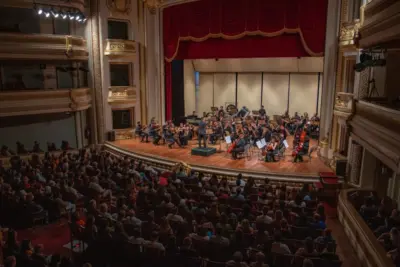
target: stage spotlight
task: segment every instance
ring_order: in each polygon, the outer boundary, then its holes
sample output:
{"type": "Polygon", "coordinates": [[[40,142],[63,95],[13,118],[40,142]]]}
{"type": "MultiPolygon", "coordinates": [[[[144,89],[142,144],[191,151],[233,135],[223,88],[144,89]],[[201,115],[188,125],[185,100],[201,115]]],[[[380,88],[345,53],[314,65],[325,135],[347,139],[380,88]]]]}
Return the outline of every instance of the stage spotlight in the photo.
{"type": "Polygon", "coordinates": [[[82,19],[80,15],[78,13],[75,18],[77,21],[81,21],[82,19]]]}
{"type": "Polygon", "coordinates": [[[75,18],[76,17],[72,14],[69,14],[69,18],[70,20],[74,20],[75,18]]]}
{"type": "Polygon", "coordinates": [[[44,12],[46,18],[48,18],[50,16],[50,12],[44,12]]]}
{"type": "Polygon", "coordinates": [[[61,17],[62,19],[66,19],[67,18],[67,14],[65,13],[61,13],[61,17]]]}
{"type": "Polygon", "coordinates": [[[82,23],[84,23],[88,20],[87,19],[85,16],[82,21],[82,23]]]}
{"type": "Polygon", "coordinates": [[[37,11],[38,15],[40,15],[44,12],[43,11],[40,7],[37,11]]]}
{"type": "Polygon", "coordinates": [[[54,18],[58,18],[59,17],[59,13],[55,11],[51,11],[52,14],[54,18]]]}

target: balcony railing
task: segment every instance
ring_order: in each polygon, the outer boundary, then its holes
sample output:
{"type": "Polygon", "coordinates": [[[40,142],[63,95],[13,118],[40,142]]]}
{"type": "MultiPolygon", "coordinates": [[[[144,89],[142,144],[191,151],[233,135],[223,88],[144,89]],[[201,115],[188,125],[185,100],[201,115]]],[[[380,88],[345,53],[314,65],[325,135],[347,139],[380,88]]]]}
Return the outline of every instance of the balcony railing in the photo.
{"type": "Polygon", "coordinates": [[[334,110],[336,111],[348,114],[351,114],[353,111],[353,102],[354,102],[352,93],[338,92],[336,95],[334,110]]]}
{"type": "Polygon", "coordinates": [[[0,117],[10,116],[27,115],[51,113],[71,112],[88,109],[91,105],[91,96],[89,88],[81,88],[77,89],[44,90],[30,90],[6,92],[0,92],[0,117]]]}
{"type": "Polygon", "coordinates": [[[105,42],[106,42],[105,47],[106,47],[104,52],[106,56],[117,58],[130,58],[135,57],[136,53],[136,42],[131,40],[113,39],[106,39],[105,42]]]}
{"type": "Polygon", "coordinates": [[[88,53],[85,40],[83,38],[75,36],[56,35],[44,34],[31,34],[9,33],[0,33],[0,59],[19,59],[50,60],[72,60],[76,61],[81,60],[88,61],[88,53]]]}
{"type": "Polygon", "coordinates": [[[133,104],[133,106],[136,102],[136,88],[134,87],[116,86],[114,87],[110,87],[109,89],[108,102],[113,105],[114,104],[133,104]]]}

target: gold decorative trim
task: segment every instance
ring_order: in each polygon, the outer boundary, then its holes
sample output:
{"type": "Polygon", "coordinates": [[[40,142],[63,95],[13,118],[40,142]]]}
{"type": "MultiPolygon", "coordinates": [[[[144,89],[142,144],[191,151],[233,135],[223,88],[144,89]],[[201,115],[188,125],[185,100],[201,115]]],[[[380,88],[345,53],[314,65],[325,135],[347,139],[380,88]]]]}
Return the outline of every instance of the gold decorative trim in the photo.
{"type": "Polygon", "coordinates": [[[134,128],[128,128],[130,129],[126,129],[120,130],[121,129],[115,130],[114,129],[115,133],[116,140],[123,140],[132,139],[134,136],[134,128]]]}
{"type": "Polygon", "coordinates": [[[2,0],[1,2],[1,6],[13,7],[22,8],[34,8],[34,4],[41,5],[55,6],[67,9],[74,9],[78,10],[83,13],[84,13],[85,9],[85,0],[67,0],[69,1],[61,0],[2,0]]]}
{"type": "Polygon", "coordinates": [[[157,9],[161,7],[161,6],[168,1],[164,0],[142,0],[145,5],[148,9],[151,14],[155,14],[157,9]]]}
{"type": "Polygon", "coordinates": [[[353,111],[353,97],[354,97],[352,93],[338,92],[336,94],[335,104],[334,107],[335,111],[338,111],[351,114],[353,111]]]}
{"type": "Polygon", "coordinates": [[[88,60],[88,54],[86,40],[80,37],[73,36],[42,34],[30,34],[8,33],[0,33],[0,59],[31,59],[44,60],[42,59],[51,60],[88,60]]]}
{"type": "Polygon", "coordinates": [[[89,88],[80,88],[76,89],[44,90],[33,90],[2,92],[0,92],[0,117],[11,116],[35,114],[66,112],[70,112],[88,109],[91,105],[91,97],[89,88]]]}
{"type": "Polygon", "coordinates": [[[116,87],[111,87],[109,88],[108,101],[111,105],[116,104],[136,104],[136,89],[135,87],[131,87],[115,86],[116,87]]]}
{"type": "Polygon", "coordinates": [[[107,0],[107,6],[112,14],[118,13],[122,14],[127,15],[130,13],[131,9],[131,0],[107,0]]]}
{"type": "Polygon", "coordinates": [[[354,49],[357,45],[359,36],[360,20],[355,20],[355,21],[348,23],[350,22],[343,22],[341,26],[339,41],[339,45],[344,46],[354,46],[354,49]]]}
{"type": "Polygon", "coordinates": [[[131,40],[111,39],[106,39],[105,42],[106,42],[104,54],[112,58],[132,58],[136,56],[136,42],[131,40]]]}
{"type": "Polygon", "coordinates": [[[318,53],[311,50],[308,46],[305,40],[301,29],[299,28],[289,29],[291,28],[284,28],[278,31],[269,33],[258,30],[256,31],[245,31],[239,34],[235,35],[228,35],[221,33],[210,33],[202,37],[184,36],[179,37],[177,43],[176,48],[174,53],[171,58],[165,57],[166,62],[172,62],[177,55],[179,50],[179,46],[180,42],[185,41],[202,42],[207,40],[211,38],[220,38],[228,40],[234,40],[242,38],[246,36],[253,36],[274,37],[279,36],[285,34],[299,34],[303,47],[307,53],[311,56],[323,56],[323,52],[318,53]]]}

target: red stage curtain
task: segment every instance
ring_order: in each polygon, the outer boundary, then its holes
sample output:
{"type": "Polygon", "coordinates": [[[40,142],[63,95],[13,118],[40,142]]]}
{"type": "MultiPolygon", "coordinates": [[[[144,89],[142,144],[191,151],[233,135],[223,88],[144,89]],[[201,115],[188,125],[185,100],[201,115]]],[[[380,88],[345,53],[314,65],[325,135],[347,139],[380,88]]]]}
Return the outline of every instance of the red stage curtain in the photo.
{"type": "Polygon", "coordinates": [[[327,8],[327,0],[202,0],[165,8],[163,12],[163,30],[164,54],[166,62],[166,118],[171,119],[171,103],[168,99],[172,89],[168,85],[168,72],[170,68],[168,63],[175,59],[232,58],[271,57],[289,57],[322,56],[324,51],[327,8]]]}

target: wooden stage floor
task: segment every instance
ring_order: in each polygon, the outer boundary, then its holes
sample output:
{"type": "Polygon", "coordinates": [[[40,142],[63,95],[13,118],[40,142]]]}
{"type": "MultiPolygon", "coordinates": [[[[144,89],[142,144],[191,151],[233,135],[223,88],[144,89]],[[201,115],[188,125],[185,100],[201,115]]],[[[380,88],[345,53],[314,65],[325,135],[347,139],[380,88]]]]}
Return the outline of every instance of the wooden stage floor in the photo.
{"type": "MultiPolygon", "coordinates": [[[[318,176],[318,172],[326,172],[333,171],[320,160],[314,151],[311,162],[308,157],[304,157],[304,162],[298,163],[294,163],[291,154],[293,148],[286,149],[285,158],[278,162],[274,162],[270,163],[259,160],[255,148],[250,159],[244,159],[235,160],[231,159],[230,154],[225,153],[226,146],[223,142],[222,147],[223,152],[217,153],[207,157],[197,156],[191,155],[191,149],[197,146],[197,141],[190,141],[189,146],[182,148],[175,146],[171,150],[165,145],[156,146],[151,143],[143,143],[138,139],[130,139],[128,140],[118,140],[112,143],[117,147],[150,157],[163,158],[179,162],[183,161],[190,165],[196,165],[200,166],[227,169],[238,171],[248,170],[265,173],[281,175],[287,174],[292,176],[297,174],[303,176],[318,176]]],[[[310,147],[317,145],[317,141],[311,140],[310,147]]],[[[288,139],[288,143],[293,144],[291,135],[288,139]]],[[[214,146],[218,150],[220,146],[214,146]]]]}

